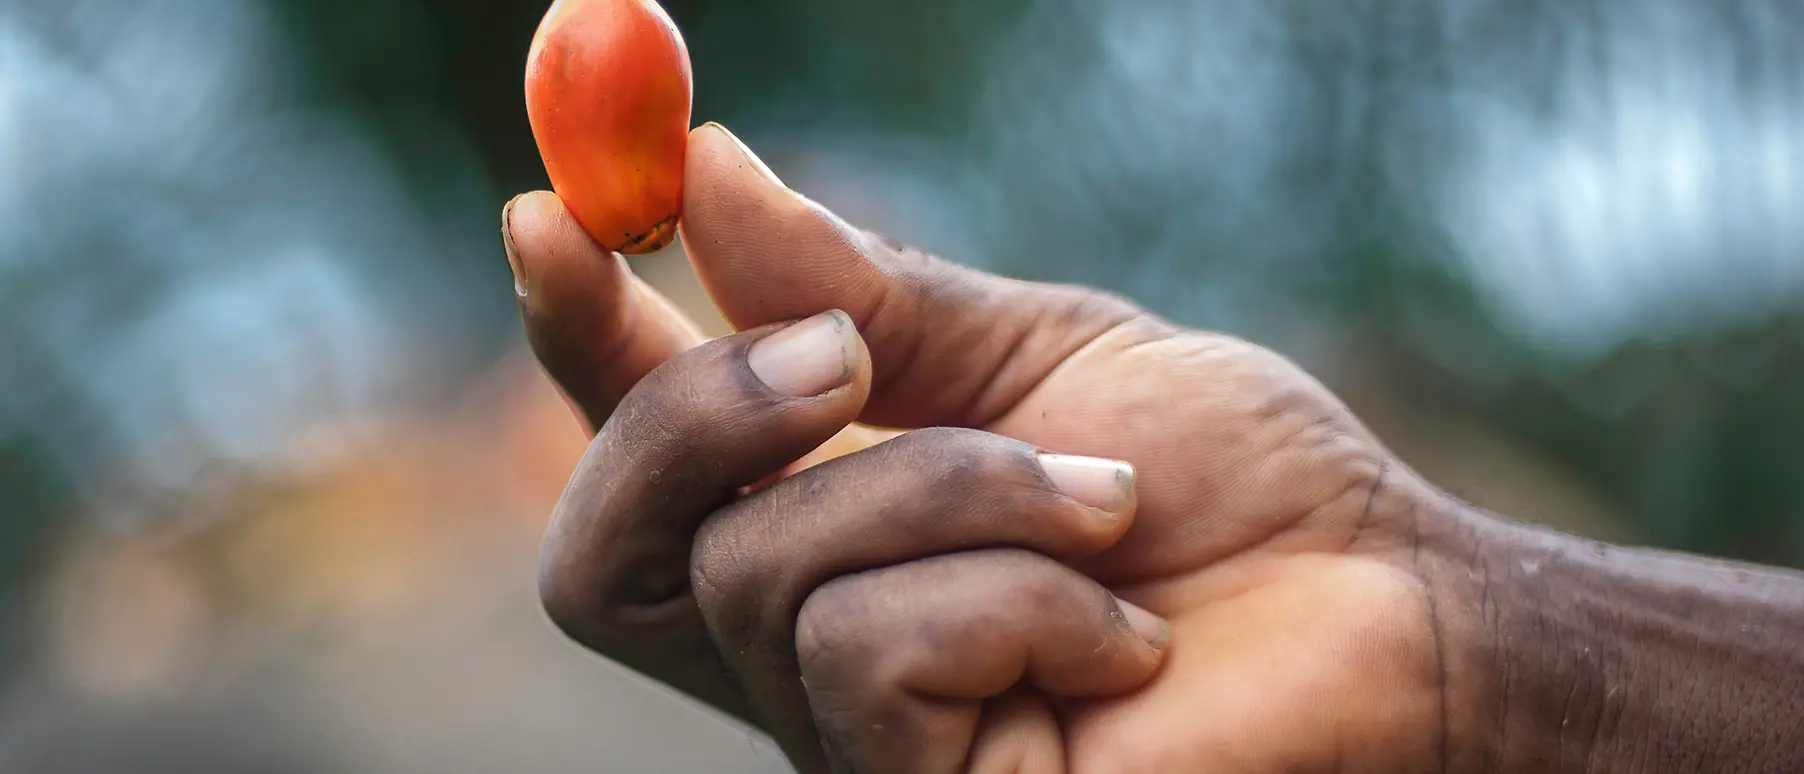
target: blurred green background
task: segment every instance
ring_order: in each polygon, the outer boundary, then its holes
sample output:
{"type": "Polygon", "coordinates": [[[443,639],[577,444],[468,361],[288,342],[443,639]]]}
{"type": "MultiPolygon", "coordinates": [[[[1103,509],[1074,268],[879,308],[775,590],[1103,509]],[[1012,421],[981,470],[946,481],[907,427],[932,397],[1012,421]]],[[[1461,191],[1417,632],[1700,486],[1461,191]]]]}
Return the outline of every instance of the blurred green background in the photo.
{"type": "MultiPolygon", "coordinates": [[[[580,653],[552,634],[533,606],[531,568],[538,531],[583,441],[524,353],[498,237],[498,209],[514,193],[546,185],[522,108],[521,65],[546,0],[0,0],[0,770],[42,772],[783,771],[779,756],[744,732],[580,653]]],[[[1413,464],[1458,495],[1506,513],[1596,535],[1789,565],[1804,560],[1804,5],[1768,0],[1341,0],[913,0],[671,0],[695,62],[696,118],[730,125],[792,185],[857,221],[961,261],[1025,277],[1089,283],[1125,293],[1178,321],[1247,335],[1297,358],[1336,388],[1413,464]]],[[[706,311],[676,250],[638,262],[642,272],[699,312],[706,311]]]]}

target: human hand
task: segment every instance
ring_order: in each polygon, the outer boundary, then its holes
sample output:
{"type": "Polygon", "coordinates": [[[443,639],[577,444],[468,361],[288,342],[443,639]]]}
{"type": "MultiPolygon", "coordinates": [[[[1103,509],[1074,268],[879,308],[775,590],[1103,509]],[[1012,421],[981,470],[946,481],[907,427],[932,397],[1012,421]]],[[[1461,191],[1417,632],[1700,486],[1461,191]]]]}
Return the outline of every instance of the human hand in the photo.
{"type": "Polygon", "coordinates": [[[1441,497],[1392,456],[1327,390],[1278,355],[1226,336],[1177,328],[1102,292],[1006,280],[952,265],[852,227],[787,189],[724,130],[708,125],[692,132],[685,183],[683,239],[704,286],[741,334],[706,343],[681,313],[585,237],[549,193],[510,203],[508,235],[529,337],[543,364],[598,433],[558,508],[544,546],[541,586],[547,611],[565,632],[597,651],[763,726],[802,770],[905,771],[1442,771],[1467,753],[1461,657],[1449,657],[1446,637],[1465,629],[1437,611],[1435,573],[1420,548],[1439,546],[1441,497]],[[817,447],[853,422],[921,429],[822,464],[817,447]],[[1048,465],[1041,451],[1099,461],[1048,465]]]}

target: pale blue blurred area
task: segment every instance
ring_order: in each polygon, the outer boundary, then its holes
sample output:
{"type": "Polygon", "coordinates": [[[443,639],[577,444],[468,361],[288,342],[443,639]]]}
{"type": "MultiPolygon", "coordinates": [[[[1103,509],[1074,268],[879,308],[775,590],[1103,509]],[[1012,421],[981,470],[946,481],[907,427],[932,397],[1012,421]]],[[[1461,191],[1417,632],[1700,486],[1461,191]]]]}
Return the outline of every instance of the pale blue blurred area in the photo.
{"type": "Polygon", "coordinates": [[[973,128],[991,154],[977,180],[1000,180],[998,241],[1029,255],[1070,254],[1054,271],[1119,287],[1184,318],[1260,329],[1258,309],[1340,260],[1346,238],[1395,208],[1424,239],[1443,240],[1448,249],[1422,252],[1467,278],[1504,335],[1554,357],[1596,358],[1633,339],[1669,337],[1761,318],[1797,304],[1804,276],[1797,212],[1804,164],[1804,79],[1799,78],[1797,12],[1779,4],[1733,3],[1747,12],[1694,2],[1548,4],[1227,2],[1113,5],[1046,1],[999,45],[982,85],[986,109],[973,128]],[[1124,262],[1085,262],[1083,252],[1117,253],[1124,262]],[[1201,275],[1210,282],[1174,283],[1172,277],[1201,275]]]}
{"type": "Polygon", "coordinates": [[[488,223],[447,230],[450,215],[435,199],[490,204],[469,138],[452,123],[412,138],[437,173],[432,199],[416,193],[366,125],[329,102],[310,101],[296,74],[301,60],[264,2],[120,2],[87,1],[19,6],[0,12],[5,85],[0,91],[1,181],[0,270],[7,301],[0,317],[13,334],[0,338],[12,367],[0,373],[1,434],[25,437],[71,480],[95,475],[120,458],[151,454],[150,482],[178,488],[218,459],[257,460],[323,414],[377,410],[419,388],[406,382],[458,346],[457,328],[473,321],[491,330],[507,307],[471,286],[457,258],[493,250],[469,237],[493,235],[488,223]]]}
{"type": "Polygon", "coordinates": [[[1458,133],[1462,157],[1433,191],[1462,259],[1512,332],[1535,344],[1592,356],[1635,337],[1665,338],[1770,315],[1796,305],[1804,286],[1804,232],[1797,220],[1804,177],[1804,80],[1797,75],[1796,31],[1761,13],[1731,25],[1720,18],[1727,11],[1700,3],[1627,3],[1590,24],[1587,52],[1554,59],[1547,88],[1554,96],[1551,107],[1537,114],[1489,96],[1484,80],[1454,88],[1449,111],[1468,118],[1458,133]]]}
{"type": "MultiPolygon", "coordinates": [[[[0,766],[68,753],[66,771],[116,771],[139,749],[164,770],[237,770],[289,758],[293,771],[491,771],[518,760],[534,771],[593,771],[597,754],[619,754],[639,770],[701,771],[737,755],[775,771],[769,749],[573,652],[535,616],[528,589],[542,481],[521,504],[467,482],[486,471],[503,483],[529,477],[464,415],[510,408],[491,391],[495,370],[528,375],[496,227],[506,197],[545,184],[521,107],[519,66],[544,0],[0,0],[0,693],[0,766]],[[347,523],[385,525],[404,505],[428,514],[385,555],[355,533],[297,580],[244,590],[274,559],[239,547],[307,542],[307,530],[257,538],[271,507],[214,496],[246,479],[308,491],[321,438],[366,453],[322,468],[359,475],[390,458],[421,466],[445,495],[425,505],[377,490],[347,523]],[[369,562],[405,565],[417,555],[452,557],[412,582],[437,593],[326,634],[301,626],[369,562]],[[149,629],[87,655],[64,653],[117,610],[149,629]],[[163,687],[94,690],[80,663],[151,664],[99,682],[163,687]],[[76,739],[117,746],[77,764],[76,739]],[[209,749],[216,723],[243,744],[209,749]],[[457,458],[413,463],[414,445],[457,458]]],[[[1406,457],[1461,496],[1516,514],[1682,548],[1804,566],[1804,225],[1804,6],[1782,0],[1150,0],[1133,4],[1072,0],[671,0],[696,62],[696,118],[731,125],[794,186],[854,219],[958,260],[1028,278],[1087,283],[1125,294],[1176,320],[1251,337],[1295,357],[1343,392],[1406,457]]]]}

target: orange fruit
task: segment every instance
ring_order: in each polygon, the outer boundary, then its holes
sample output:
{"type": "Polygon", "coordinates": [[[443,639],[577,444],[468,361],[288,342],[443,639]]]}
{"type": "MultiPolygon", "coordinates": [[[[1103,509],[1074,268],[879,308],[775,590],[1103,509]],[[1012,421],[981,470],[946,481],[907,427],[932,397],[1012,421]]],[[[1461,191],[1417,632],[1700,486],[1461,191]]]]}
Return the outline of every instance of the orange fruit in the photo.
{"type": "Polygon", "coordinates": [[[693,98],[692,71],[684,41],[668,14],[653,0],[556,0],[548,10],[536,32],[528,56],[525,77],[526,107],[531,128],[554,191],[589,235],[606,248],[628,255],[651,253],[668,245],[675,237],[682,196],[683,166],[693,98]]]}

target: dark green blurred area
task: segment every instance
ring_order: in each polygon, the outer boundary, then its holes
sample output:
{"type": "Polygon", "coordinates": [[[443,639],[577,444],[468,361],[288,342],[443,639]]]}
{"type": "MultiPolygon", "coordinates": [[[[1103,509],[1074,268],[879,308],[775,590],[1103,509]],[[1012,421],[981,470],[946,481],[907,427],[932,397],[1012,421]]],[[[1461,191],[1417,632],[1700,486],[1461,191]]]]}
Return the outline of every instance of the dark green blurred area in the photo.
{"type": "MultiPolygon", "coordinates": [[[[823,153],[859,171],[906,240],[1000,272],[1110,287],[1185,323],[1229,329],[1295,356],[1336,386],[1376,373],[1389,404],[1466,418],[1525,448],[1597,493],[1651,543],[1772,563],[1804,565],[1804,231],[1804,10],[1765,2],[1205,2],[694,0],[666,4],[688,40],[696,72],[696,121],[717,120],[785,159],[823,153]]],[[[270,419],[345,408],[425,412],[519,341],[496,214],[509,195],[546,185],[521,107],[521,62],[545,2],[503,0],[13,1],[0,19],[0,166],[10,178],[0,233],[0,566],[15,601],[92,490],[141,457],[160,458],[155,486],[175,491],[205,472],[211,454],[251,461],[295,426],[270,419]],[[196,301],[171,301],[209,282],[221,289],[196,301]],[[208,342],[243,332],[243,350],[208,342]],[[193,397],[198,383],[226,397],[193,397]]]]}

